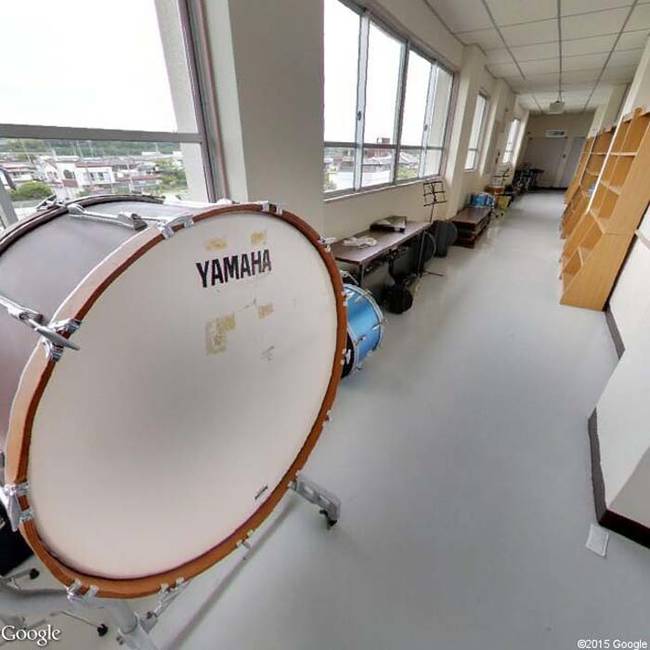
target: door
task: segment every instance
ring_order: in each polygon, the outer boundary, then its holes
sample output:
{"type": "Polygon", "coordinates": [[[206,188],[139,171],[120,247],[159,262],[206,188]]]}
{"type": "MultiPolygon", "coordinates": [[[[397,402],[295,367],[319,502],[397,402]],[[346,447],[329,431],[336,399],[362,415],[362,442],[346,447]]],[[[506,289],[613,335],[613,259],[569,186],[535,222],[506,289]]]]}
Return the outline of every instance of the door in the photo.
{"type": "Polygon", "coordinates": [[[560,187],[564,188],[568,187],[575,173],[583,146],[585,142],[585,137],[573,137],[569,151],[565,160],[565,164],[559,184],[560,187]]]}
{"type": "Polygon", "coordinates": [[[556,176],[559,168],[562,162],[562,156],[567,142],[566,138],[531,137],[528,141],[526,151],[522,160],[523,163],[528,163],[531,167],[544,170],[538,177],[537,183],[538,187],[544,187],[549,188],[556,187],[556,176]]]}

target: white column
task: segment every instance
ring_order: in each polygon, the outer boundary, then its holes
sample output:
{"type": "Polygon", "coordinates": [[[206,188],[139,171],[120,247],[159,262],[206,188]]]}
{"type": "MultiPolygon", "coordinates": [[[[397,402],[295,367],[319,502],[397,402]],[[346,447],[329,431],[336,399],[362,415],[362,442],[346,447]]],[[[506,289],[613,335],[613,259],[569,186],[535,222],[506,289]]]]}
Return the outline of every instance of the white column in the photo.
{"type": "Polygon", "coordinates": [[[465,198],[463,194],[463,179],[465,172],[465,163],[476,102],[481,83],[481,73],[485,65],[485,55],[475,44],[463,48],[463,65],[459,75],[453,126],[449,143],[449,154],[444,176],[448,191],[447,218],[453,217],[461,206],[465,198]]]}
{"type": "Polygon", "coordinates": [[[650,40],[647,40],[643,54],[638,65],[632,82],[624,104],[622,114],[628,113],[638,106],[650,105],[650,40]]]}
{"type": "Polygon", "coordinates": [[[231,198],[238,200],[269,200],[281,202],[322,232],[323,226],[322,168],[323,134],[322,120],[323,94],[323,2],[296,0],[275,0],[271,3],[261,3],[257,0],[213,0],[205,5],[218,94],[217,98],[231,198]]]}
{"type": "Polygon", "coordinates": [[[593,137],[603,128],[616,122],[628,87],[627,83],[622,85],[612,86],[609,90],[609,94],[606,101],[596,109],[592,123],[588,133],[588,137],[593,137]]]}

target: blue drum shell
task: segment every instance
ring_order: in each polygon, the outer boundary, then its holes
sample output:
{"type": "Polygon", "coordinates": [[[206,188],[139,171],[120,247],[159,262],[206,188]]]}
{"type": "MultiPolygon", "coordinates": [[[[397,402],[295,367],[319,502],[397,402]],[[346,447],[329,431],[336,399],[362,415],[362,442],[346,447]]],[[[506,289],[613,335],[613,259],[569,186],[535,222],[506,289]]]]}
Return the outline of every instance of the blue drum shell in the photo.
{"type": "Polygon", "coordinates": [[[380,308],[370,293],[361,288],[354,285],[345,285],[347,312],[348,352],[351,356],[348,371],[360,369],[368,355],[380,345],[383,336],[384,318],[380,308]]]}

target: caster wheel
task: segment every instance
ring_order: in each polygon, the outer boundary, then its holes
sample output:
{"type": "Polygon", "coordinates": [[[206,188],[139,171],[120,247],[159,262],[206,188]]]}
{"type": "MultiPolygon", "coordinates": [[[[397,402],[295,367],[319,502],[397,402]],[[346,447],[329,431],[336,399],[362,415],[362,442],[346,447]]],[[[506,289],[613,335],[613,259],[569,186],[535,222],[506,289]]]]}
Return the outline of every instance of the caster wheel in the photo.
{"type": "Polygon", "coordinates": [[[108,627],[106,624],[102,624],[97,627],[97,633],[99,637],[104,637],[108,632],[108,627]]]}
{"type": "Polygon", "coordinates": [[[327,524],[328,529],[332,528],[339,521],[336,519],[332,519],[328,514],[326,510],[320,510],[320,514],[321,514],[325,517],[327,524]]]}
{"type": "Polygon", "coordinates": [[[34,568],[29,571],[29,578],[30,580],[34,580],[39,577],[40,573],[37,569],[34,568]]]}

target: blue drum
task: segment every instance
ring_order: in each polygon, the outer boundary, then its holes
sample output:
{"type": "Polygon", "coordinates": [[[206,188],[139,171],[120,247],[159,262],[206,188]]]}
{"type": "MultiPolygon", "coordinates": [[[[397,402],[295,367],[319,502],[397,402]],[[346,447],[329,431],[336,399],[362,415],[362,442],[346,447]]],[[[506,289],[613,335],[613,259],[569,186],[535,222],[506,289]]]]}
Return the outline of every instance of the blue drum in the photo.
{"type": "Polygon", "coordinates": [[[367,356],[375,350],[380,344],[383,336],[384,324],[384,317],[377,303],[369,292],[355,285],[348,284],[344,286],[346,296],[347,312],[347,347],[343,372],[343,377],[361,368],[367,356]]]}

